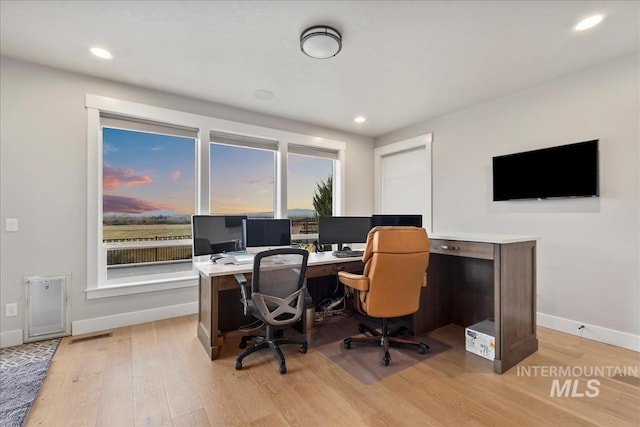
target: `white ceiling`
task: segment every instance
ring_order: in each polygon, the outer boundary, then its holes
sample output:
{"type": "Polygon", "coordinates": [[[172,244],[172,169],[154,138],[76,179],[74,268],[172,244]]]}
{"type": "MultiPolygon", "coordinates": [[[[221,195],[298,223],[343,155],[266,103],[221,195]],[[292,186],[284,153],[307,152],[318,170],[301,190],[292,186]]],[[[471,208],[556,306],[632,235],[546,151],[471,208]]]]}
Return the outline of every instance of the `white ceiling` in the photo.
{"type": "Polygon", "coordinates": [[[372,137],[376,137],[435,116],[464,108],[639,51],[640,39],[640,1],[224,1],[1,1],[0,50],[1,55],[122,82],[184,95],[372,137]],[[339,55],[327,60],[314,60],[299,52],[300,33],[311,25],[331,25],[343,34],[343,48],[339,55]],[[578,20],[597,12],[606,15],[600,26],[580,34],[571,30],[578,20]],[[95,59],[87,50],[97,44],[113,52],[113,61],[95,59]],[[276,93],[271,101],[257,99],[253,93],[260,88],[276,93]],[[367,122],[359,125],[353,122],[355,115],[366,115],[367,122]]]}

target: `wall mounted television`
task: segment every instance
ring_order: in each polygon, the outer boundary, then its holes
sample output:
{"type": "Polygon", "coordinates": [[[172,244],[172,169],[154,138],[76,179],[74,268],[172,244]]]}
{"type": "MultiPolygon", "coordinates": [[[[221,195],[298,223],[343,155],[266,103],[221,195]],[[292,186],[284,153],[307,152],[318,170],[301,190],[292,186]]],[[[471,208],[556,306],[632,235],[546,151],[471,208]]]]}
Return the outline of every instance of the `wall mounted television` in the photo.
{"type": "Polygon", "coordinates": [[[598,139],[582,142],[517,153],[493,157],[493,201],[501,201],[523,199],[539,199],[599,196],[599,172],[598,139]]]}

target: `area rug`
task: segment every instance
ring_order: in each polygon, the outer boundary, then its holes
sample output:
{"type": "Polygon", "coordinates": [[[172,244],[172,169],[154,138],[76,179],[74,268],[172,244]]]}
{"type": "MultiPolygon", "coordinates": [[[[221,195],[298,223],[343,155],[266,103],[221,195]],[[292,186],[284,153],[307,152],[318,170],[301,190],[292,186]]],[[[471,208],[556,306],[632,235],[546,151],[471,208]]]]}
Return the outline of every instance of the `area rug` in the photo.
{"type": "Polygon", "coordinates": [[[0,425],[4,427],[18,427],[22,425],[27,416],[32,405],[36,398],[41,385],[45,377],[52,358],[59,344],[60,339],[54,339],[0,349],[0,425]]]}
{"type": "Polygon", "coordinates": [[[426,354],[419,354],[416,349],[410,347],[402,348],[390,348],[389,352],[391,357],[390,366],[382,366],[381,361],[383,352],[381,347],[371,345],[354,343],[348,351],[343,345],[343,339],[349,336],[354,336],[358,334],[358,323],[365,323],[374,327],[381,321],[357,315],[347,317],[343,316],[334,316],[315,323],[310,336],[310,344],[343,369],[364,384],[372,384],[383,379],[406,369],[437,354],[442,353],[452,347],[426,335],[410,337],[426,344],[430,347],[426,354]]]}

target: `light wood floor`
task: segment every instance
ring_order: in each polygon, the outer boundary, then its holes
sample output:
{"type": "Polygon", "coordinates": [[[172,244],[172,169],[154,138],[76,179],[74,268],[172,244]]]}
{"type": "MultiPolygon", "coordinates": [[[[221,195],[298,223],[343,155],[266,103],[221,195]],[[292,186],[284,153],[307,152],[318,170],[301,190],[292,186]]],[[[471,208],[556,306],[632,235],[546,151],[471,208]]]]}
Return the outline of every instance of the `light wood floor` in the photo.
{"type": "MultiPolygon", "coordinates": [[[[640,379],[633,377],[595,377],[599,382],[597,397],[549,397],[554,377],[518,375],[517,366],[501,376],[491,372],[491,363],[464,350],[463,329],[452,325],[434,332],[432,336],[453,346],[451,350],[433,356],[412,367],[372,385],[362,384],[312,347],[304,355],[297,352],[297,345],[285,348],[288,372],[281,376],[269,350],[248,358],[242,371],[235,371],[235,357],[240,334],[234,333],[229,337],[219,360],[210,362],[196,336],[196,315],[111,330],[111,337],[70,344],[72,337],[65,338],[58,349],[39,394],[26,422],[27,426],[144,426],[148,425],[199,426],[263,425],[286,426],[483,426],[487,425],[522,426],[640,426],[640,379]]],[[[639,367],[638,353],[539,327],[539,351],[518,366],[639,367]]],[[[591,391],[585,384],[589,378],[581,377],[577,392],[591,391]]]]}

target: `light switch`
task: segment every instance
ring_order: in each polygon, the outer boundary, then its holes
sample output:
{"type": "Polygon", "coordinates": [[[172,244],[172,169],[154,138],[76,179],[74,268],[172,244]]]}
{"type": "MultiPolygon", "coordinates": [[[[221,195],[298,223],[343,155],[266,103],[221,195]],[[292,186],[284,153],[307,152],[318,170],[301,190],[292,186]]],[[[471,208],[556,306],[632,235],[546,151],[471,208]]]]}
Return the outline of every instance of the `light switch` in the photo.
{"type": "Polygon", "coordinates": [[[6,231],[9,232],[17,232],[18,230],[18,219],[16,218],[6,218],[6,231]]]}

